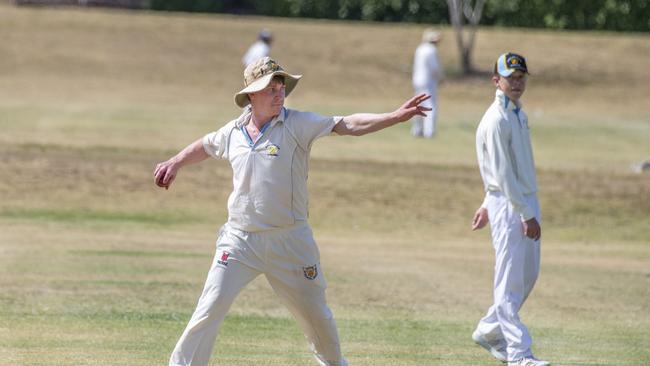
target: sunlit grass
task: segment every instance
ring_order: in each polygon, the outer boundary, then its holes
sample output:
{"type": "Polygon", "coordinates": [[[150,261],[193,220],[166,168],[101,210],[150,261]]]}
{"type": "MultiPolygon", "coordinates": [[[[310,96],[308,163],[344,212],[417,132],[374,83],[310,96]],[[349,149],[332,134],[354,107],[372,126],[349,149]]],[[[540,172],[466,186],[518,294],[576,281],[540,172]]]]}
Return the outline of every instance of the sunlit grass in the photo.
{"type": "MultiPolygon", "coordinates": [[[[152,186],[154,165],[238,114],[231,97],[242,86],[239,58],[260,27],[269,25],[278,37],[272,53],[290,71],[306,74],[289,101],[290,107],[336,115],[393,109],[411,94],[409,65],[423,26],[159,13],[17,7],[2,2],[0,9],[0,179],[0,365],[164,365],[195,305],[212,259],[218,227],[227,219],[226,202],[233,179],[226,162],[211,161],[184,169],[169,192],[152,186]]],[[[439,135],[433,141],[411,139],[408,123],[362,138],[327,137],[315,144],[310,165],[310,220],[320,247],[329,301],[337,319],[344,353],[353,365],[497,365],[485,352],[470,341],[471,330],[490,304],[493,256],[488,230],[470,232],[468,223],[483,194],[474,151],[474,130],[494,94],[487,77],[461,79],[455,75],[457,56],[451,30],[443,27],[442,57],[449,76],[440,89],[439,135]]],[[[650,105],[645,100],[650,76],[646,63],[650,44],[646,35],[494,29],[479,30],[475,52],[476,65],[486,72],[498,53],[511,49],[527,55],[532,72],[524,102],[529,115],[543,210],[542,275],[521,315],[533,334],[535,353],[557,365],[642,365],[650,363],[650,230],[649,177],[632,173],[629,165],[650,157],[650,105]]],[[[214,365],[304,365],[313,363],[298,327],[261,276],[237,298],[216,345],[214,365]]]]}

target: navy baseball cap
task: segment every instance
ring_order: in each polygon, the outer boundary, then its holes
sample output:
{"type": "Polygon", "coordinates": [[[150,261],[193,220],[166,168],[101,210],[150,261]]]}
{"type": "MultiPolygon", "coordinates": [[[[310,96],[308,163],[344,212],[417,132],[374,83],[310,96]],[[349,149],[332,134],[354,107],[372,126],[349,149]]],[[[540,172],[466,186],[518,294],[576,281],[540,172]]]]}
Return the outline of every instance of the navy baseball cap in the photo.
{"type": "Polygon", "coordinates": [[[520,70],[525,73],[528,73],[528,71],[525,58],[523,56],[513,53],[505,53],[500,56],[497,60],[495,68],[499,75],[504,77],[508,77],[516,70],[520,70]]]}

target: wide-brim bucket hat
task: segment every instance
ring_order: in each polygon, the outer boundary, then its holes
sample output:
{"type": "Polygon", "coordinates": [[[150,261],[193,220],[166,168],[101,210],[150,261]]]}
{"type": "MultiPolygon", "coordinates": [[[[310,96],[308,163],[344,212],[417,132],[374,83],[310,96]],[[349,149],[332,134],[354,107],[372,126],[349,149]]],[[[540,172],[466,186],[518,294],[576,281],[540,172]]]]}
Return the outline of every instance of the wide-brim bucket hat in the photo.
{"type": "Polygon", "coordinates": [[[247,94],[260,91],[267,87],[271,81],[276,76],[280,76],[284,77],[285,91],[285,96],[289,96],[291,92],[296,86],[302,75],[295,75],[287,73],[278,63],[269,57],[263,57],[247,66],[244,72],[244,83],[245,87],[235,95],[234,99],[236,105],[242,108],[246,107],[250,102],[247,94]]]}
{"type": "Polygon", "coordinates": [[[423,33],[422,37],[422,41],[424,42],[435,43],[439,42],[442,38],[442,34],[434,29],[430,28],[427,28],[423,33]]]}

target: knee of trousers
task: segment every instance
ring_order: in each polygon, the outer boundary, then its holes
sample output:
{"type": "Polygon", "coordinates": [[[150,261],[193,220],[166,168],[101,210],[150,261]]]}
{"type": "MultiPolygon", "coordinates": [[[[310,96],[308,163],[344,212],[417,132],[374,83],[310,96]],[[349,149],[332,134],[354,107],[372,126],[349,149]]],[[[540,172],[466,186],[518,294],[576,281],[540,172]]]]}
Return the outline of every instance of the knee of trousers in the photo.
{"type": "Polygon", "coordinates": [[[234,300],[234,296],[219,292],[211,293],[201,297],[195,313],[198,316],[208,321],[223,319],[230,308],[234,300]]]}
{"type": "Polygon", "coordinates": [[[514,294],[510,293],[497,300],[495,303],[495,309],[496,313],[499,318],[509,317],[518,312],[523,300],[523,294],[514,294]]]}

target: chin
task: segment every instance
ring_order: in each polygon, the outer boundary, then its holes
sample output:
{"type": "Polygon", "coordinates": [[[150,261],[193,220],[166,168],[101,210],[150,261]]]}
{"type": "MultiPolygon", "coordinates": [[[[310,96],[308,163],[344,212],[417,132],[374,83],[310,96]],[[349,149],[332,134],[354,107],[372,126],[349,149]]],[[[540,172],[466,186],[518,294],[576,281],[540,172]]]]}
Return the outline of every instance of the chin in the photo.
{"type": "Polygon", "coordinates": [[[511,92],[509,98],[515,100],[519,100],[523,94],[523,92],[511,92]]]}

